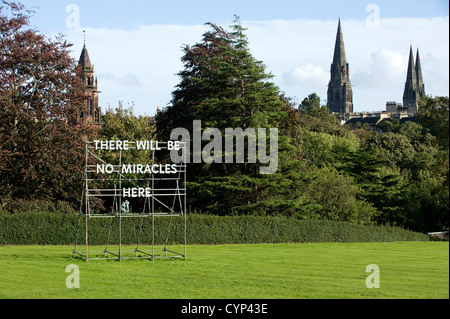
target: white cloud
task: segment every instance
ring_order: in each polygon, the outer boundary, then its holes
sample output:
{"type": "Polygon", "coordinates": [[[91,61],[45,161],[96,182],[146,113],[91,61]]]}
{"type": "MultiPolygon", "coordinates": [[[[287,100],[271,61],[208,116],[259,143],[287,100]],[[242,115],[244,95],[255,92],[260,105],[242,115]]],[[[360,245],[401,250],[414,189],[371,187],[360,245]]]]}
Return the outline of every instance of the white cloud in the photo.
{"type": "Polygon", "coordinates": [[[370,71],[368,72],[362,70],[355,72],[352,78],[352,82],[355,86],[363,88],[388,88],[393,85],[397,85],[406,79],[406,73],[405,66],[407,63],[409,55],[406,55],[399,52],[395,52],[387,49],[383,49],[371,54],[372,60],[370,64],[370,71]]]}
{"type": "Polygon", "coordinates": [[[328,72],[324,71],[320,66],[316,66],[311,63],[307,63],[294,68],[291,72],[284,73],[282,77],[286,86],[303,86],[312,89],[322,86],[326,85],[329,78],[328,72]]]}
{"type": "Polygon", "coordinates": [[[117,76],[110,73],[106,73],[102,74],[99,74],[98,77],[100,81],[105,81],[103,80],[114,82],[125,87],[129,86],[130,87],[142,87],[142,84],[138,78],[132,74],[128,73],[122,76],[117,76]]]}

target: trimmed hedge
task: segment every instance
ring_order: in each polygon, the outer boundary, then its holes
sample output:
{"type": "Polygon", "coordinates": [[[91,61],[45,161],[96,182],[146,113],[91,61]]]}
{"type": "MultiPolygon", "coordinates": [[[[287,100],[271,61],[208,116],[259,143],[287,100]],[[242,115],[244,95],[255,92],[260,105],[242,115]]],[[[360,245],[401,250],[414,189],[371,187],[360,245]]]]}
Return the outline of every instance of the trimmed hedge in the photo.
{"type": "MultiPolygon", "coordinates": [[[[224,217],[208,215],[187,215],[187,244],[248,244],[271,243],[301,243],[324,242],[379,242],[402,241],[428,241],[430,236],[391,226],[371,226],[357,225],[344,222],[338,222],[314,220],[302,220],[273,217],[241,216],[230,216],[224,217]]],[[[0,245],[74,245],[79,221],[81,225],[78,244],[85,244],[85,218],[74,214],[32,213],[6,214],[2,213],[0,217],[0,245]]],[[[91,218],[88,223],[90,245],[118,244],[119,219],[115,218],[91,218]]],[[[140,244],[152,244],[151,218],[122,218],[122,245],[136,244],[139,240],[140,233],[140,244]]],[[[184,217],[156,217],[155,222],[155,244],[162,244],[169,238],[168,244],[183,244],[184,236],[184,217]]]]}

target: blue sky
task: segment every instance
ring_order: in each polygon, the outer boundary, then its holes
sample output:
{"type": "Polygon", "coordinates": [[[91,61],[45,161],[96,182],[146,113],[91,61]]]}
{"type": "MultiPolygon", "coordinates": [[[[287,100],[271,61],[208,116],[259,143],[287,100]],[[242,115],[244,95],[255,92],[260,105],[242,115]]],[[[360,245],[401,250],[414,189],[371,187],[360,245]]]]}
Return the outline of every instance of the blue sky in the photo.
{"type": "Polygon", "coordinates": [[[78,59],[83,43],[83,30],[86,30],[88,48],[98,79],[101,91],[100,102],[103,108],[115,107],[120,99],[127,105],[135,104],[135,113],[153,115],[158,106],[164,107],[170,102],[172,89],[179,82],[176,73],[183,69],[180,61],[182,44],[194,44],[200,41],[202,33],[206,31],[205,22],[213,22],[225,27],[229,26],[235,13],[240,16],[249,38],[251,52],[258,60],[262,60],[275,77],[274,81],[286,95],[296,98],[299,102],[310,93],[316,92],[325,103],[338,17],[341,18],[354,95],[355,111],[367,111],[384,110],[385,102],[393,100],[401,102],[406,74],[406,65],[410,45],[420,50],[426,93],[433,95],[448,95],[449,78],[448,1],[437,0],[431,1],[343,1],[247,0],[213,1],[201,0],[143,1],[63,0],[23,0],[22,3],[36,11],[31,23],[49,37],[60,32],[67,35],[68,40],[74,44],[73,57],[78,59]],[[75,17],[74,7],[80,12],[75,17]]]}
{"type": "Polygon", "coordinates": [[[82,12],[81,25],[94,28],[112,28],[129,29],[145,24],[180,24],[184,25],[201,24],[209,21],[218,23],[227,22],[236,14],[247,20],[266,20],[285,19],[289,20],[302,19],[316,19],[321,20],[336,19],[340,16],[344,19],[365,19],[367,15],[365,9],[368,4],[374,3],[382,9],[384,18],[395,17],[431,18],[448,14],[449,6],[448,1],[444,0],[419,1],[415,0],[376,1],[372,0],[363,1],[359,0],[335,1],[263,0],[230,0],[226,1],[208,0],[131,1],[77,0],[40,0],[22,0],[21,2],[29,7],[39,7],[38,14],[35,20],[43,31],[60,30],[64,28],[66,6],[70,4],[77,4],[82,12]]]}

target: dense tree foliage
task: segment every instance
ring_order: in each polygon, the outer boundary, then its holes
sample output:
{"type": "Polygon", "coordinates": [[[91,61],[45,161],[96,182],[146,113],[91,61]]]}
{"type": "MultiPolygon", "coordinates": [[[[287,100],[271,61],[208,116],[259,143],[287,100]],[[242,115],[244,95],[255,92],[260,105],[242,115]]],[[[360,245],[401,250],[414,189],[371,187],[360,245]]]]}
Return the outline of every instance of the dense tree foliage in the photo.
{"type": "Polygon", "coordinates": [[[75,114],[82,111],[85,105],[81,82],[75,72],[75,62],[69,55],[70,45],[60,36],[53,40],[47,39],[29,26],[29,12],[25,11],[22,5],[4,1],[0,8],[0,181],[0,201],[5,202],[16,199],[27,199],[31,200],[46,199],[78,202],[82,185],[83,142],[82,137],[91,134],[91,128],[82,125],[74,126],[69,123],[75,114]]]}
{"type": "MultiPolygon", "coordinates": [[[[119,101],[118,106],[114,109],[107,109],[102,118],[102,125],[100,133],[101,139],[106,140],[126,140],[130,141],[149,140],[154,139],[155,132],[154,131],[153,119],[148,116],[136,116],[133,112],[133,107],[129,108],[124,108],[122,101],[119,101]]],[[[122,157],[122,163],[138,163],[145,164],[151,162],[151,153],[148,149],[147,151],[133,149],[127,152],[123,152],[122,157]]],[[[119,152],[114,152],[104,151],[100,154],[105,163],[118,164],[119,152]]]]}
{"type": "Polygon", "coordinates": [[[397,120],[391,120],[381,124],[382,133],[375,134],[368,142],[375,151],[375,155],[386,162],[384,169],[398,173],[400,192],[394,199],[398,202],[398,206],[394,213],[384,215],[383,220],[402,224],[416,230],[427,231],[435,229],[448,229],[449,213],[449,156],[448,141],[449,137],[448,124],[448,115],[449,101],[448,97],[425,97],[420,101],[418,116],[412,121],[401,122],[397,120]]]}

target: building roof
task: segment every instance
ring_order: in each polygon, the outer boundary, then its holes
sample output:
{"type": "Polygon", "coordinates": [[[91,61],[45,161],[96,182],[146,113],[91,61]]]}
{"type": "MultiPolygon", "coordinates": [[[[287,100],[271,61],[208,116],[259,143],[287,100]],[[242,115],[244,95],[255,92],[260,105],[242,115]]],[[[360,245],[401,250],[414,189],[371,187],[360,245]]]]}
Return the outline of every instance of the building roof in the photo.
{"type": "Polygon", "coordinates": [[[80,65],[84,68],[92,68],[92,66],[86,45],[85,44],[81,53],[79,61],[79,65],[80,65]]]}
{"type": "Polygon", "coordinates": [[[370,117],[358,118],[353,118],[347,121],[346,124],[354,124],[359,123],[363,124],[366,123],[372,126],[374,126],[380,121],[380,117],[378,116],[368,116],[370,117]]]}

